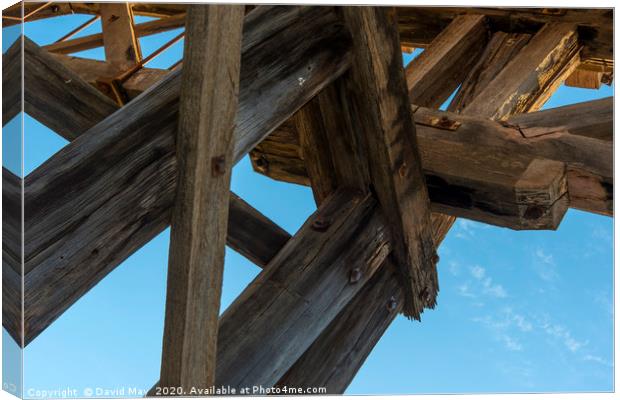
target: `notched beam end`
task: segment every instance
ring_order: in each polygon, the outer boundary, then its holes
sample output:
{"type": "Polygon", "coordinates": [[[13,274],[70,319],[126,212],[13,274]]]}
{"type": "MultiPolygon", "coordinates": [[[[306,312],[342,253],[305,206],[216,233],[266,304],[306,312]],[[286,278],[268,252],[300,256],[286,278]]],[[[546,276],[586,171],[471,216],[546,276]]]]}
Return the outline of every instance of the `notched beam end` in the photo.
{"type": "Polygon", "coordinates": [[[568,187],[565,164],[557,161],[542,159],[534,159],[527,168],[515,185],[515,195],[519,210],[519,218],[520,224],[514,229],[557,229],[569,206],[568,187]]]}

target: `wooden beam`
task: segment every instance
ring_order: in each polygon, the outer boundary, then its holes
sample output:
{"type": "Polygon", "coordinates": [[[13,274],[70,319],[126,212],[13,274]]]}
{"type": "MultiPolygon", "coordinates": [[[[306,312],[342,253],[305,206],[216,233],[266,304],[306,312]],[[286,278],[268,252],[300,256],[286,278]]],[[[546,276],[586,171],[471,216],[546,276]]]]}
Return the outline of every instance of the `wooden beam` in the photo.
{"type": "Polygon", "coordinates": [[[234,119],[237,110],[242,30],[244,13],[244,6],[216,5],[191,5],[188,10],[181,93],[180,99],[177,150],[178,167],[177,190],[172,218],[164,332],[160,383],[167,387],[208,387],[214,384],[218,328],[227,228],[230,180],[232,169],[234,119]]]}
{"type": "MultiPolygon", "coordinates": [[[[86,132],[81,140],[71,143],[28,176],[26,182],[27,235],[34,239],[27,244],[26,271],[36,270],[26,287],[26,343],[31,340],[109,272],[168,225],[176,180],[176,161],[174,157],[174,138],[178,118],[177,111],[181,71],[174,71],[146,95],[134,100],[86,132]],[[63,277],[55,273],[60,269],[64,271],[63,277]]],[[[344,72],[349,65],[348,53],[350,39],[332,7],[262,7],[257,7],[246,16],[242,53],[239,104],[236,120],[234,160],[238,160],[318,92],[344,72]]]]}
{"type": "MultiPolygon", "coordinates": [[[[26,19],[31,21],[70,14],[84,14],[97,15],[101,12],[100,8],[102,3],[92,2],[55,2],[39,11],[35,14],[26,19]]],[[[185,13],[186,4],[171,3],[167,4],[161,3],[133,3],[134,13],[137,15],[161,18],[178,15],[185,13]]],[[[2,15],[10,18],[3,18],[3,27],[14,25],[22,22],[14,18],[21,18],[21,8],[22,2],[19,2],[4,10],[2,15]]],[[[25,2],[24,7],[26,15],[46,4],[46,2],[25,2]]]]}
{"type": "Polygon", "coordinates": [[[126,70],[139,62],[142,57],[139,43],[134,31],[133,20],[133,13],[130,4],[126,2],[121,2],[117,3],[101,3],[100,8],[102,27],[102,32],[106,61],[120,70],[126,70]]]}
{"type": "Polygon", "coordinates": [[[371,195],[364,195],[346,190],[339,190],[332,195],[306,222],[275,258],[244,291],[226,311],[220,319],[216,376],[216,385],[230,386],[236,389],[255,386],[272,387],[319,335],[328,324],[369,280],[389,253],[389,231],[371,195]]]}
{"type": "MultiPolygon", "coordinates": [[[[101,90],[101,86],[97,84],[100,79],[117,75],[118,73],[117,69],[109,64],[101,61],[77,57],[68,56],[61,54],[49,53],[50,56],[64,65],[79,75],[84,80],[101,90]]],[[[141,68],[124,82],[122,84],[122,88],[129,99],[133,99],[146,90],[165,77],[170,71],[162,69],[146,68],[141,68]]]]}
{"type": "Polygon", "coordinates": [[[575,25],[563,23],[544,26],[517,55],[494,78],[462,111],[467,114],[497,119],[505,118],[509,110],[513,113],[520,113],[540,108],[553,92],[577,66],[580,48],[575,25]],[[511,97],[506,97],[505,93],[511,93],[511,97]]]}
{"type": "MultiPolygon", "coordinates": [[[[451,111],[461,113],[505,67],[511,60],[515,58],[531,39],[532,35],[521,33],[516,33],[494,32],[480,57],[465,79],[462,85],[451,102],[448,108],[451,111]]],[[[425,107],[429,107],[422,103],[413,103],[425,107]]]]}
{"type": "Polygon", "coordinates": [[[22,211],[22,180],[3,167],[2,172],[2,278],[2,325],[18,344],[23,344],[22,326],[22,277],[23,273],[22,268],[22,230],[23,226],[22,211]]]}
{"type": "Polygon", "coordinates": [[[576,69],[565,81],[564,83],[566,86],[590,89],[599,89],[605,74],[601,71],[594,71],[588,70],[576,69]]]}
{"type": "Polygon", "coordinates": [[[411,103],[438,109],[464,80],[468,72],[479,59],[488,39],[488,30],[485,24],[485,16],[477,15],[458,16],[430,43],[429,47],[433,51],[425,51],[413,60],[406,68],[407,83],[411,103]],[[433,75],[439,75],[443,79],[438,79],[433,75]]]}
{"type": "Polygon", "coordinates": [[[22,55],[22,42],[21,37],[16,40],[2,56],[2,125],[5,125],[21,112],[23,105],[23,85],[22,85],[24,61],[22,55]]]}
{"type": "Polygon", "coordinates": [[[68,140],[72,140],[118,109],[115,103],[82,79],[79,75],[56,60],[28,38],[24,38],[23,44],[24,60],[24,104],[25,112],[68,140]]]}
{"type": "MultiPolygon", "coordinates": [[[[334,394],[343,393],[381,336],[402,308],[404,303],[404,294],[398,283],[397,277],[394,273],[395,269],[386,262],[374,277],[356,297],[334,320],[330,325],[279,382],[277,386],[292,385],[302,385],[326,387],[329,393],[334,394]],[[319,371],[308,375],[307,371],[319,371]],[[324,349],[331,349],[327,353],[324,349]]],[[[432,217],[433,239],[438,247],[455,221],[454,217],[433,212],[432,217]]],[[[469,76],[484,76],[488,63],[482,61],[476,68],[478,72],[469,76]]],[[[479,92],[484,88],[466,81],[463,86],[471,86],[473,92],[479,92]]],[[[451,104],[450,108],[461,109],[461,105],[458,101],[451,104]]],[[[418,124],[417,131],[419,136],[423,127],[418,124]]],[[[484,57],[489,57],[490,52],[486,51],[484,57]]],[[[511,116],[508,109],[506,117],[511,116]]],[[[432,51],[431,47],[426,51],[432,51]]],[[[508,97],[511,93],[505,93],[508,97]]]]}
{"type": "MultiPolygon", "coordinates": [[[[44,46],[44,49],[52,53],[65,54],[69,54],[104,46],[104,35],[100,33],[89,35],[54,43],[44,46]]],[[[133,26],[134,35],[139,38],[156,34],[167,31],[184,27],[185,23],[185,14],[182,14],[137,24],[133,26]]],[[[138,3],[133,4],[134,9],[138,3]]]]}
{"type": "Polygon", "coordinates": [[[431,236],[430,217],[430,206],[415,136],[415,127],[409,111],[409,101],[396,22],[396,11],[392,8],[370,7],[345,7],[343,11],[346,24],[352,34],[354,59],[351,72],[354,85],[351,93],[357,102],[355,127],[366,146],[366,158],[369,164],[370,182],[393,230],[394,242],[394,255],[400,268],[406,295],[404,315],[417,319],[425,307],[434,307],[438,286],[435,265],[436,255],[431,236]]]}
{"type": "Polygon", "coordinates": [[[565,23],[575,24],[581,37],[580,41],[584,46],[581,56],[585,63],[577,68],[583,69],[596,67],[604,72],[613,72],[613,11],[610,7],[606,9],[544,8],[511,8],[453,7],[398,7],[400,35],[403,45],[414,47],[425,47],[455,18],[462,15],[485,15],[493,31],[503,31],[511,33],[534,33],[547,23],[554,25],[565,23]]]}

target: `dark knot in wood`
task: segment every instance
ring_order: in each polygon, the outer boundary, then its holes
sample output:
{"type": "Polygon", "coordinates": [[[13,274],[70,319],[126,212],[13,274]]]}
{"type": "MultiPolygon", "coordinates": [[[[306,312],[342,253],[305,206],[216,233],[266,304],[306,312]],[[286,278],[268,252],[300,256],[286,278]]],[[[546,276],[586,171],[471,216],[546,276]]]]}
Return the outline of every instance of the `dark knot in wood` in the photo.
{"type": "Polygon", "coordinates": [[[212,176],[215,177],[223,175],[225,172],[226,166],[225,157],[222,155],[218,156],[216,156],[212,158],[211,168],[212,170],[212,176]]]}
{"type": "Polygon", "coordinates": [[[326,232],[330,225],[331,224],[329,220],[324,218],[318,217],[320,218],[315,219],[312,224],[312,228],[316,231],[321,232],[326,232]]]}
{"type": "Polygon", "coordinates": [[[356,269],[351,270],[349,278],[349,282],[352,284],[354,284],[358,282],[362,277],[362,273],[360,269],[358,268],[354,268],[356,269]]]}
{"type": "Polygon", "coordinates": [[[526,210],[523,216],[525,219],[530,220],[535,220],[541,218],[545,213],[545,208],[539,205],[530,205],[526,210]]]}

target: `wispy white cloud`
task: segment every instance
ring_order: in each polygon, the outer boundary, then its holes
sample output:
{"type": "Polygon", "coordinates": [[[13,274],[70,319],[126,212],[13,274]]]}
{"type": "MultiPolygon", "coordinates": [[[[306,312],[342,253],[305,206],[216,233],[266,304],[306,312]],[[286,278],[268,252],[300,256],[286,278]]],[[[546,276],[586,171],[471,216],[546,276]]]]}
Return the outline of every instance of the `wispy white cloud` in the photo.
{"type": "Polygon", "coordinates": [[[543,279],[547,281],[551,281],[556,279],[558,275],[556,269],[556,263],[552,254],[546,253],[542,248],[538,248],[534,254],[534,266],[539,276],[543,279]]]}
{"type": "Polygon", "coordinates": [[[473,278],[479,283],[479,288],[482,294],[498,298],[503,298],[507,297],[507,292],[501,284],[496,284],[491,277],[487,276],[486,270],[482,266],[476,265],[470,268],[470,273],[473,278]]]}
{"type": "Polygon", "coordinates": [[[508,350],[515,351],[519,351],[523,350],[523,346],[521,344],[518,340],[508,335],[502,335],[501,338],[505,345],[508,350]]]}
{"type": "Polygon", "coordinates": [[[583,346],[587,345],[588,341],[580,341],[574,338],[570,330],[562,325],[556,324],[552,324],[544,321],[541,326],[544,332],[551,337],[562,342],[565,347],[571,352],[574,353],[581,349],[583,346]]]}
{"type": "Polygon", "coordinates": [[[613,367],[613,363],[610,362],[602,357],[589,354],[586,354],[583,358],[583,360],[588,362],[592,362],[608,367],[613,367]]]}

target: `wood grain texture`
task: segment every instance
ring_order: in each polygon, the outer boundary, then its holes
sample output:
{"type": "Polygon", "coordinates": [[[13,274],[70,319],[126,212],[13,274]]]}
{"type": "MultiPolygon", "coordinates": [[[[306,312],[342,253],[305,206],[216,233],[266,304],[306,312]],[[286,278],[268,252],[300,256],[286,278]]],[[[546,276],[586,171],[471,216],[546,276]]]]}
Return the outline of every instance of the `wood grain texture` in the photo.
{"type": "Polygon", "coordinates": [[[555,25],[563,23],[570,23],[576,25],[584,47],[580,57],[586,62],[577,68],[581,69],[594,68],[603,72],[613,72],[613,10],[609,8],[589,9],[553,8],[516,8],[452,7],[398,7],[400,36],[403,45],[415,47],[425,47],[455,18],[462,15],[485,15],[493,31],[503,31],[511,33],[531,33],[535,32],[547,23],[555,25]]]}
{"type": "Polygon", "coordinates": [[[21,35],[7,50],[2,56],[2,125],[4,126],[22,111],[23,105],[23,87],[22,83],[23,75],[23,59],[21,50],[23,45],[21,35]]]}
{"type": "MultiPolygon", "coordinates": [[[[32,271],[26,291],[26,343],[31,340],[95,284],[136,250],[168,226],[176,181],[176,161],[174,155],[174,138],[177,124],[180,71],[174,71],[161,82],[92,128],[51,158],[26,178],[27,247],[26,271],[32,271]],[[72,282],[70,289],[64,284],[66,280],[72,282]]],[[[236,119],[234,161],[239,159],[324,87],[342,74],[349,64],[348,52],[351,40],[331,7],[265,7],[256,8],[246,15],[242,51],[239,104],[236,119]]]]}
{"type": "Polygon", "coordinates": [[[22,230],[23,226],[22,211],[22,180],[3,167],[2,172],[2,325],[18,345],[23,343],[22,318],[22,278],[23,274],[22,241],[22,230]]]}
{"type": "Polygon", "coordinates": [[[599,89],[605,74],[601,71],[596,71],[577,69],[564,81],[565,86],[592,89],[599,89]]]}
{"type": "MultiPolygon", "coordinates": [[[[449,111],[458,112],[462,112],[478,95],[504,68],[521,50],[531,39],[531,35],[526,33],[515,33],[511,34],[503,32],[494,32],[489,42],[466,78],[448,107],[449,111]]],[[[426,107],[428,105],[413,102],[415,104],[426,107]]]]}
{"type": "MultiPolygon", "coordinates": [[[[64,54],[69,54],[104,46],[104,36],[101,32],[76,38],[54,43],[44,46],[44,49],[51,53],[64,54]]],[[[144,37],[184,27],[185,23],[185,14],[182,14],[134,25],[134,33],[136,37],[144,37]]],[[[134,10],[137,4],[134,3],[134,10]]]]}
{"type": "MultiPolygon", "coordinates": [[[[98,81],[102,78],[106,78],[118,76],[119,72],[117,68],[105,62],[89,59],[64,55],[63,54],[49,53],[49,55],[79,75],[84,80],[97,87],[105,93],[105,86],[99,86],[98,81]]],[[[146,90],[165,77],[171,71],[160,69],[143,67],[137,71],[122,83],[122,89],[129,99],[133,99],[146,90]]]]}
{"type": "MultiPolygon", "coordinates": [[[[396,274],[389,274],[389,266],[386,262],[375,276],[376,281],[369,283],[329,326],[280,381],[277,385],[311,385],[327,387],[330,394],[342,394],[370,353],[376,342],[383,334],[404,304],[404,293],[400,290],[393,290],[400,288],[396,274]],[[307,371],[319,371],[309,375],[307,371]]],[[[455,217],[434,212],[431,216],[434,244],[438,247],[455,221],[455,217]]],[[[472,84],[473,92],[478,92],[484,88],[472,84]]],[[[461,109],[458,101],[449,106],[455,109],[461,109]]],[[[418,135],[422,132],[419,124],[417,128],[418,135]]],[[[506,118],[515,112],[508,111],[506,118]]],[[[425,51],[432,51],[431,47],[425,51]]],[[[469,85],[466,80],[464,86],[469,85]]]]}
{"type": "Polygon", "coordinates": [[[216,385],[229,385],[236,388],[258,385],[269,387],[274,385],[372,276],[389,253],[389,231],[373,197],[345,190],[338,190],[307,221],[271,262],[244,291],[220,318],[216,378],[216,385]]]}
{"type": "Polygon", "coordinates": [[[478,15],[457,16],[428,46],[431,51],[425,51],[410,62],[405,70],[411,103],[438,109],[464,80],[468,73],[478,60],[486,44],[488,37],[488,29],[485,23],[485,17],[478,15]],[[439,75],[440,79],[433,75],[439,75]]]}
{"type": "Polygon", "coordinates": [[[103,42],[106,61],[112,65],[122,70],[125,70],[138,63],[142,58],[140,46],[136,35],[134,31],[133,20],[133,13],[130,4],[126,2],[120,2],[118,3],[101,3],[100,8],[103,42]]]}
{"type": "Polygon", "coordinates": [[[438,289],[435,261],[436,256],[431,234],[430,219],[430,206],[415,136],[415,129],[409,108],[409,101],[396,22],[396,11],[392,8],[366,7],[343,7],[345,23],[352,34],[354,60],[351,71],[356,103],[356,128],[365,142],[366,158],[369,164],[370,182],[393,230],[394,240],[394,255],[402,275],[406,296],[404,314],[411,318],[418,318],[424,307],[433,307],[438,289]]]}
{"type": "Polygon", "coordinates": [[[118,109],[117,105],[74,72],[52,57],[28,38],[24,38],[24,106],[27,113],[66,139],[71,141],[103,119],[118,109]]]}
{"type": "Polygon", "coordinates": [[[177,147],[178,173],[176,195],[171,228],[165,320],[160,383],[169,387],[208,387],[214,385],[218,328],[227,230],[230,179],[232,171],[234,122],[238,102],[241,41],[244,12],[244,6],[208,5],[191,5],[188,10],[180,102],[177,147]]]}
{"type": "Polygon", "coordinates": [[[510,114],[526,112],[538,109],[547,100],[550,95],[574,69],[578,62],[580,48],[575,25],[567,23],[561,24],[550,24],[543,27],[528,43],[494,78],[464,109],[462,113],[497,119],[505,118],[510,114]]]}

